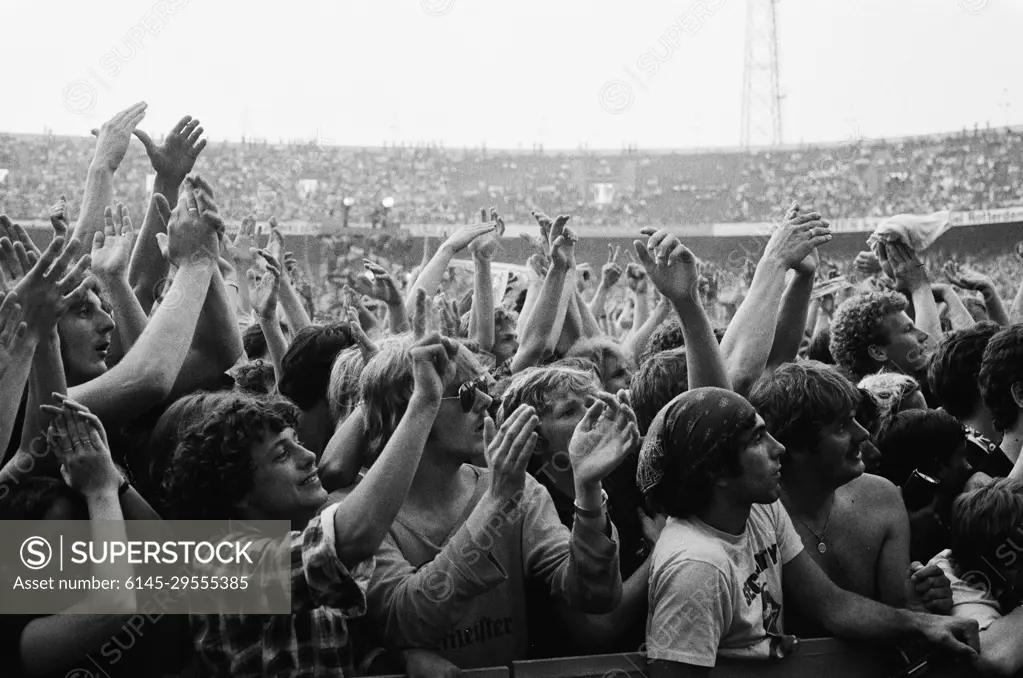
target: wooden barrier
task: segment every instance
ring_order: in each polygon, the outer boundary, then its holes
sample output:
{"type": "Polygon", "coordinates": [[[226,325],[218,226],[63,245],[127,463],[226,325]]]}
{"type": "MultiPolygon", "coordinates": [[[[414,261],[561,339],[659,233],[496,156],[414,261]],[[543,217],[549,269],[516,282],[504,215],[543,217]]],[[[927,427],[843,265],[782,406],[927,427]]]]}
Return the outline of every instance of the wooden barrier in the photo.
{"type": "MultiPolygon", "coordinates": [[[[903,666],[894,649],[884,646],[852,644],[834,639],[801,640],[790,656],[778,661],[757,661],[719,660],[711,675],[716,678],[880,678],[897,674],[903,666]]],[[[649,678],[645,655],[633,653],[514,662],[512,674],[514,678],[649,678]]]]}
{"type": "MultiPolygon", "coordinates": [[[[504,667],[488,667],[490,668],[472,669],[465,669],[460,672],[461,678],[508,678],[511,674],[508,668],[504,667]]],[[[393,674],[395,675],[380,676],[376,678],[405,678],[404,674],[393,674]]]]}

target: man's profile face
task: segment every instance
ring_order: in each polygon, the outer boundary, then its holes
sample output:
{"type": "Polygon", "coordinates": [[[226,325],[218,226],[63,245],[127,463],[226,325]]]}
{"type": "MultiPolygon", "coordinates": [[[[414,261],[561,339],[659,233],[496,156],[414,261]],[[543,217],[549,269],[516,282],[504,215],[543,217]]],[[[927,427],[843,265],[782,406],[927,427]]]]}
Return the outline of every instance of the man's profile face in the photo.
{"type": "Polygon", "coordinates": [[[739,440],[739,444],[743,447],[738,457],[742,475],[728,481],[729,489],[741,503],[771,504],[779,498],[781,475],[781,459],[786,449],[767,432],[764,420],[757,414],[755,426],[739,440]]]}
{"type": "Polygon", "coordinates": [[[855,420],[855,412],[849,411],[822,428],[818,433],[814,449],[807,457],[809,463],[814,464],[819,478],[833,487],[839,487],[861,476],[865,471],[865,464],[863,456],[864,448],[869,441],[869,432],[855,420]]]}
{"type": "Polygon", "coordinates": [[[882,345],[889,360],[893,363],[903,372],[911,375],[918,374],[926,369],[927,363],[927,355],[925,345],[928,335],[915,326],[912,319],[902,310],[897,313],[890,313],[882,319],[882,327],[883,333],[887,338],[887,342],[882,345]]]}
{"type": "Polygon", "coordinates": [[[292,428],[277,432],[267,429],[264,438],[253,446],[252,459],[254,467],[253,486],[246,499],[254,517],[271,520],[294,520],[312,515],[326,501],[327,495],[319,480],[315,454],[301,445],[292,428]]]}

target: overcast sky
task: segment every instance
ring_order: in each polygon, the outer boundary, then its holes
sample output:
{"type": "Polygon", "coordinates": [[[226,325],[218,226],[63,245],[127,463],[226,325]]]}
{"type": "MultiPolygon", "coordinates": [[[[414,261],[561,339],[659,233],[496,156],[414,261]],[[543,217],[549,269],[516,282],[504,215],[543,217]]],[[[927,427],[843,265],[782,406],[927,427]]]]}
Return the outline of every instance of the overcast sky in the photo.
{"type": "MultiPolygon", "coordinates": [[[[292,0],[269,3],[236,0],[80,1],[0,0],[4,38],[0,42],[0,131],[84,134],[121,108],[143,99],[150,107],[141,127],[155,134],[166,130],[185,112],[200,118],[210,138],[312,139],[351,145],[422,141],[515,148],[541,142],[548,148],[619,148],[627,142],[648,148],[730,146],[739,144],[747,0],[378,0],[292,0]]],[[[784,138],[788,143],[951,131],[976,124],[1023,124],[1023,101],[1017,33],[1023,24],[1023,3],[1006,0],[780,0],[777,13],[784,138]]]]}

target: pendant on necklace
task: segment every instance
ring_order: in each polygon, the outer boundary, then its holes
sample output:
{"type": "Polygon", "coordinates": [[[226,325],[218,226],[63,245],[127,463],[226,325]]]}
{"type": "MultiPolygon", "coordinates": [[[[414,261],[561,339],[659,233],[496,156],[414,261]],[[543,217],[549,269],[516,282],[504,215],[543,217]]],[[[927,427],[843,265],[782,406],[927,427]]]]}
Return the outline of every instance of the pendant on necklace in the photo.
{"type": "Polygon", "coordinates": [[[817,547],[818,552],[822,555],[826,553],[827,549],[826,545],[824,541],[820,541],[817,547]]]}

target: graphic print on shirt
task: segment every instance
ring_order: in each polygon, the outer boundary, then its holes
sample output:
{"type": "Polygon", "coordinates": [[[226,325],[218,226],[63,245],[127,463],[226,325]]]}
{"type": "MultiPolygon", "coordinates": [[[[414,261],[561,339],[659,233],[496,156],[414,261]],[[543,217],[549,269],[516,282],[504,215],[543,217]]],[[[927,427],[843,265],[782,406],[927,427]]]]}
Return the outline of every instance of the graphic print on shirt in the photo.
{"type": "Polygon", "coordinates": [[[771,593],[768,589],[766,578],[760,577],[768,567],[777,566],[779,561],[777,544],[773,544],[755,555],[753,559],[756,564],[756,569],[746,580],[743,585],[743,593],[746,604],[751,606],[759,595],[761,595],[764,631],[769,635],[776,636],[781,635],[780,630],[781,606],[779,601],[781,597],[781,591],[771,593]],[[778,599],[774,598],[777,593],[778,599]]]}

